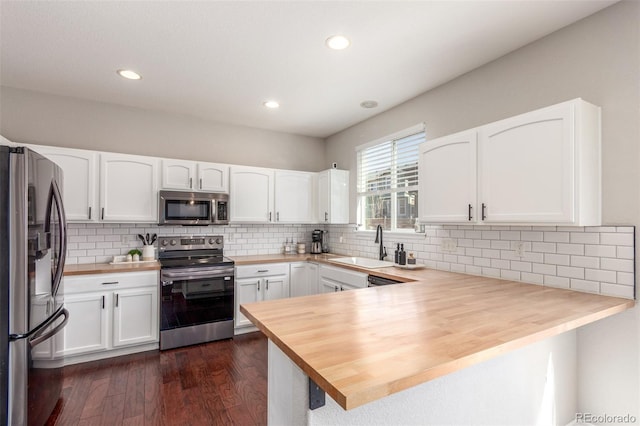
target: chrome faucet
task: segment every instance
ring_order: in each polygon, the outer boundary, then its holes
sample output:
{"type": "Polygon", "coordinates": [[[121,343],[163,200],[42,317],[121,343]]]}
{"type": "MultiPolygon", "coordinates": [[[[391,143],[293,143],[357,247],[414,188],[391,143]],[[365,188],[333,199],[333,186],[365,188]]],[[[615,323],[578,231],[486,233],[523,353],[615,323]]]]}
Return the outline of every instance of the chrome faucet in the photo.
{"type": "Polygon", "coordinates": [[[383,246],[383,230],[381,225],[377,225],[376,232],[375,243],[379,243],[379,260],[384,260],[385,257],[387,257],[386,247],[383,246]]]}

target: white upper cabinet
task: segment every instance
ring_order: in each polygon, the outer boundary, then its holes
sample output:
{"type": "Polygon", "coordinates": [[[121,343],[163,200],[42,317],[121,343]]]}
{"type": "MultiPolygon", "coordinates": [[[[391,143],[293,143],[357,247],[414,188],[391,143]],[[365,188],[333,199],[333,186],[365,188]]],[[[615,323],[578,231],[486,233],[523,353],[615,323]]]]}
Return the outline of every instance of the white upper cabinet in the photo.
{"type": "Polygon", "coordinates": [[[276,222],[287,223],[314,223],[314,173],[278,170],[275,173],[275,218],[276,222]]]}
{"type": "Polygon", "coordinates": [[[29,146],[34,150],[55,162],[63,171],[63,195],[65,211],[67,220],[78,222],[98,220],[99,215],[97,200],[98,187],[97,189],[98,153],[92,151],[44,146],[29,146]]]}
{"type": "Polygon", "coordinates": [[[197,165],[197,173],[198,177],[196,189],[201,191],[220,192],[229,193],[229,166],[224,164],[208,163],[199,162],[197,165]]]}
{"type": "Polygon", "coordinates": [[[130,155],[102,153],[100,164],[100,189],[101,219],[105,221],[122,222],[157,222],[158,218],[157,204],[158,178],[158,162],[157,158],[130,155]]]}
{"type": "Polygon", "coordinates": [[[196,163],[191,161],[167,159],[162,159],[162,189],[170,190],[192,190],[193,188],[196,169],[196,163]]]}
{"type": "Polygon", "coordinates": [[[476,200],[477,186],[476,165],[477,133],[475,129],[428,141],[421,144],[419,154],[419,180],[420,184],[419,205],[420,222],[468,223],[476,221],[476,200]]]}
{"type": "Polygon", "coordinates": [[[573,225],[580,226],[596,226],[601,224],[601,175],[600,108],[579,99],[570,101],[520,115],[453,135],[426,142],[421,145],[420,166],[420,216],[422,222],[443,223],[471,222],[476,223],[573,225]],[[474,142],[477,137],[477,150],[474,142]]]}
{"type": "Polygon", "coordinates": [[[480,144],[479,153],[479,197],[481,201],[480,214],[485,223],[533,223],[570,224],[584,226],[601,224],[601,212],[600,118],[600,108],[580,100],[574,100],[517,116],[484,126],[479,129],[480,144]]]}
{"type": "Polygon", "coordinates": [[[274,220],[274,171],[271,169],[253,167],[233,166],[230,169],[230,221],[235,222],[267,223],[274,220]]]}
{"type": "Polygon", "coordinates": [[[349,171],[334,169],[330,169],[318,173],[317,219],[319,223],[336,224],[349,224],[349,171]]]}
{"type": "Polygon", "coordinates": [[[228,177],[229,173],[229,166],[222,164],[198,162],[184,160],[162,159],[162,189],[171,190],[218,192],[228,193],[229,189],[228,177]]]}

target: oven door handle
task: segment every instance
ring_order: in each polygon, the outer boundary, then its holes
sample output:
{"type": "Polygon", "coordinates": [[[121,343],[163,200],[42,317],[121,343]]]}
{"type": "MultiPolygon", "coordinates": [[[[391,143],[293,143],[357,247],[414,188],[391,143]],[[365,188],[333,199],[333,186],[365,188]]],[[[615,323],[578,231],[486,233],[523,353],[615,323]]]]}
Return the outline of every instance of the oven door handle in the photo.
{"type": "Polygon", "coordinates": [[[205,271],[191,270],[187,271],[175,272],[162,271],[162,278],[164,281],[166,277],[167,278],[174,281],[179,280],[185,280],[207,278],[221,278],[233,276],[234,272],[233,268],[228,269],[213,271],[209,270],[205,271]]]}

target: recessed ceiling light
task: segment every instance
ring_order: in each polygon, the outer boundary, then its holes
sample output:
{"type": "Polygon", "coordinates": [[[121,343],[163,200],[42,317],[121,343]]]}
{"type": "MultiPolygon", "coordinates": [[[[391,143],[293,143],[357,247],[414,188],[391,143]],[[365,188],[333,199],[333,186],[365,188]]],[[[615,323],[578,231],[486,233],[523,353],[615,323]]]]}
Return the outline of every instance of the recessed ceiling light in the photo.
{"type": "Polygon", "coordinates": [[[279,106],[280,106],[278,102],[273,100],[268,100],[263,103],[264,106],[268,108],[273,109],[279,108],[279,106]]]}
{"type": "Polygon", "coordinates": [[[368,100],[361,102],[360,105],[363,108],[374,108],[378,106],[378,102],[373,100],[368,100]]]}
{"type": "Polygon", "coordinates": [[[326,45],[330,48],[336,50],[341,50],[347,48],[350,44],[350,40],[344,36],[340,35],[334,35],[326,39],[326,45]]]}
{"type": "Polygon", "coordinates": [[[139,80],[142,78],[141,75],[131,70],[124,70],[122,69],[117,71],[117,72],[121,77],[132,80],[139,80]]]}

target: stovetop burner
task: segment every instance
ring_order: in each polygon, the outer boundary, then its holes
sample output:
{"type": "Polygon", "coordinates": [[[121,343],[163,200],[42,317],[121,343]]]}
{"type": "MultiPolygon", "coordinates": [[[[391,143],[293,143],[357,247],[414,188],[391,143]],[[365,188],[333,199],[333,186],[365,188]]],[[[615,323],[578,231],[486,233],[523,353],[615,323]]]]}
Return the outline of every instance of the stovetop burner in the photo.
{"type": "Polygon", "coordinates": [[[158,260],[160,261],[162,268],[169,268],[189,266],[231,266],[234,264],[233,260],[223,256],[223,236],[217,235],[211,236],[171,236],[159,237],[158,242],[159,249],[158,260]]]}

